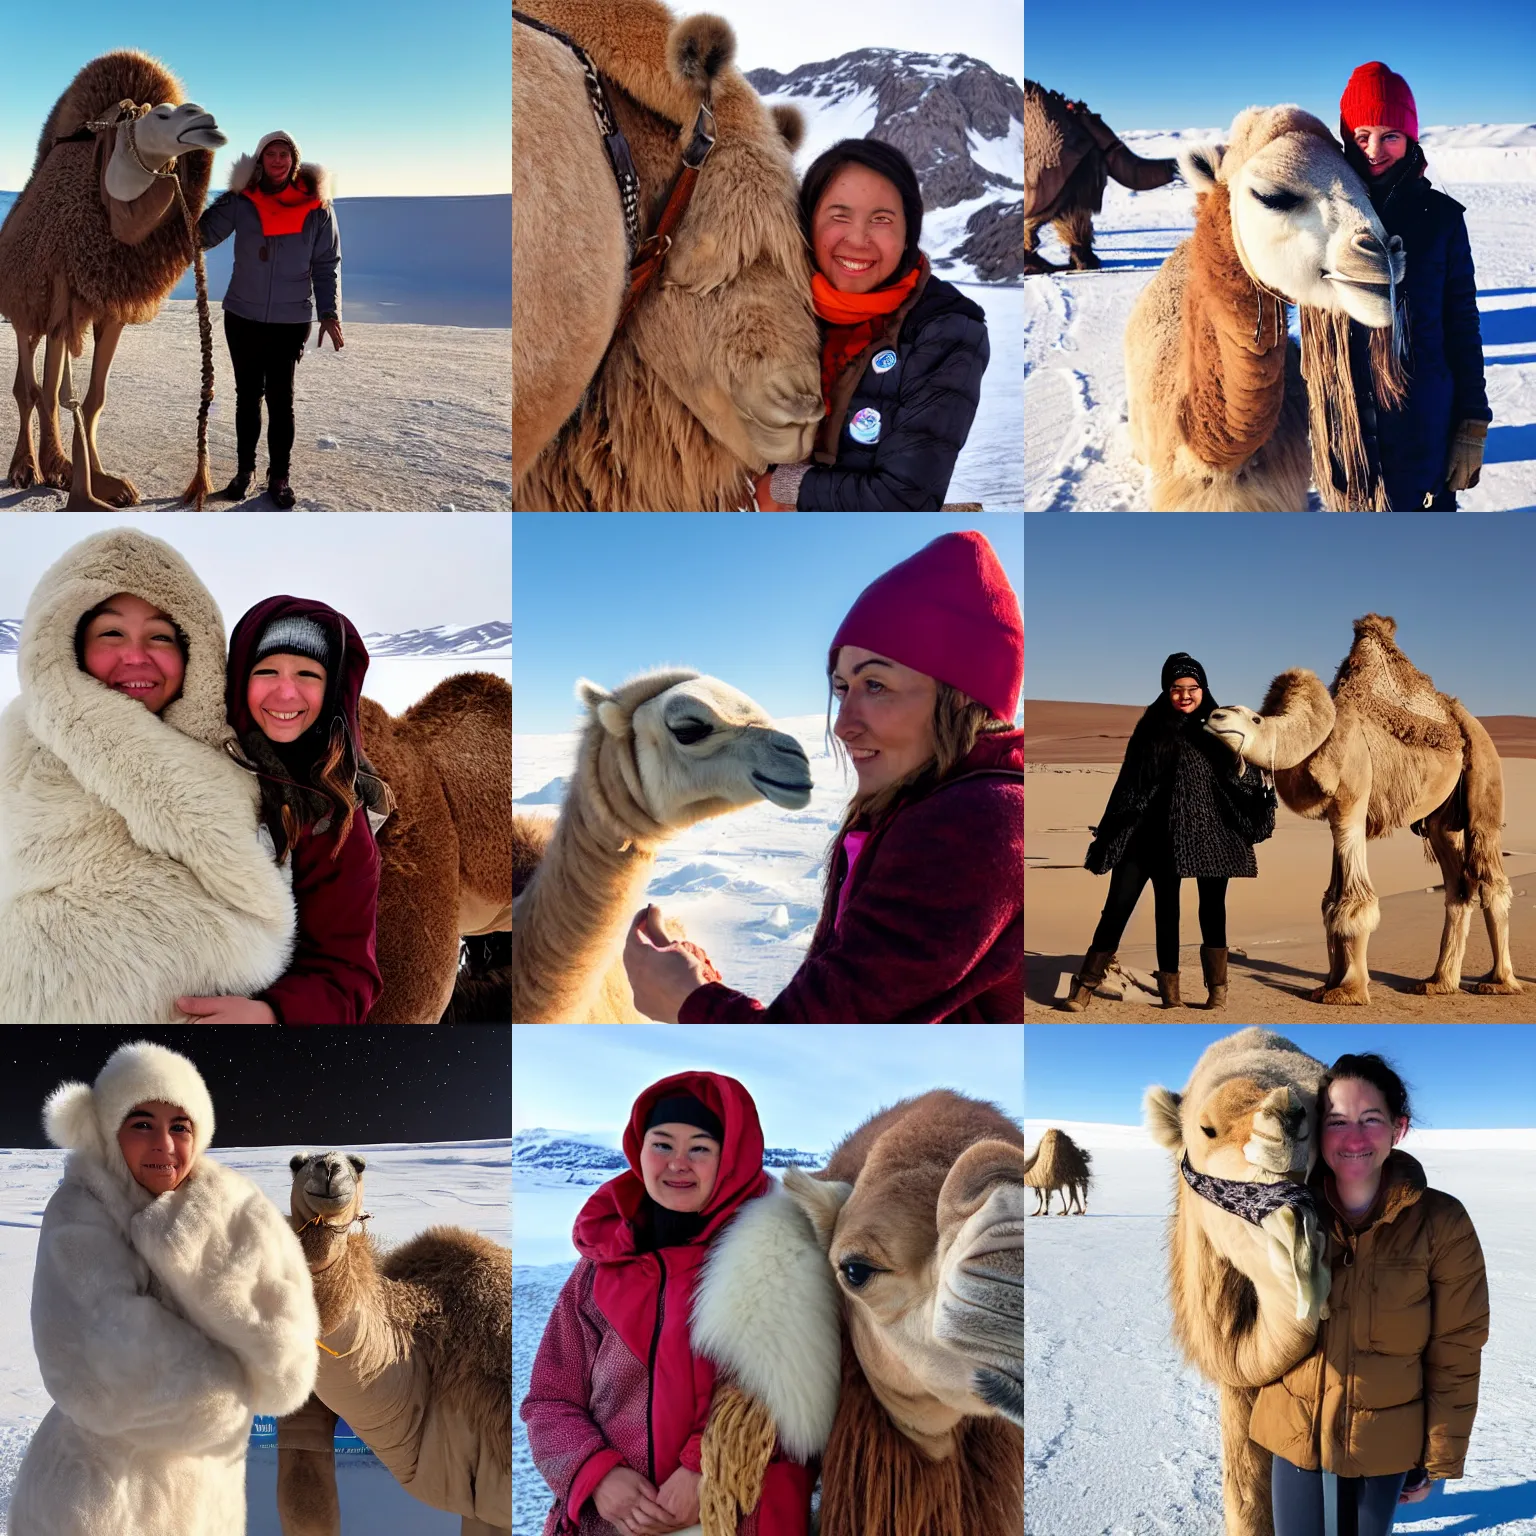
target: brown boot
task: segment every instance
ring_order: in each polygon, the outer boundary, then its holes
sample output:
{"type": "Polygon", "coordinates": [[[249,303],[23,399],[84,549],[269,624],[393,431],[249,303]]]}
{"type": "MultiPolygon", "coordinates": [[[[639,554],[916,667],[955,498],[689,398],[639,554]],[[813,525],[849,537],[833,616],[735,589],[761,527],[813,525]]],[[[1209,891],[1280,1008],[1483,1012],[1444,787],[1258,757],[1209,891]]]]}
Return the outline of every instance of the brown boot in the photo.
{"type": "Polygon", "coordinates": [[[1183,1007],[1180,994],[1180,973],[1176,971],[1154,971],[1158,984],[1159,993],[1164,1010],[1183,1007]]]}
{"type": "Polygon", "coordinates": [[[1091,951],[1086,955],[1080,972],[1074,976],[1071,994],[1060,1006],[1062,1011],[1078,1013],[1087,1010],[1095,990],[1116,958],[1116,951],[1091,951]]]}
{"type": "Polygon", "coordinates": [[[1228,990],[1227,962],[1228,950],[1224,948],[1201,946],[1200,951],[1201,964],[1208,995],[1204,1007],[1208,1010],[1225,1010],[1228,990]]]}

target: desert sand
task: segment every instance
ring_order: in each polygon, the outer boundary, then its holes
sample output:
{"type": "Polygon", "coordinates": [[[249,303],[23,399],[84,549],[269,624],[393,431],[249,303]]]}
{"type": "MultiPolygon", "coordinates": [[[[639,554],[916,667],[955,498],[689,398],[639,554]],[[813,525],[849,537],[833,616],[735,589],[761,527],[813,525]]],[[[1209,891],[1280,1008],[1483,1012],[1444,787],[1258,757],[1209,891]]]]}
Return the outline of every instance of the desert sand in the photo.
{"type": "MultiPolygon", "coordinates": [[[[1258,880],[1233,880],[1228,887],[1229,997],[1226,1016],[1236,1024],[1322,1022],[1344,1015],[1380,1022],[1536,1022],[1536,720],[1521,716],[1483,717],[1504,759],[1506,810],[1503,857],[1515,891],[1510,920],[1512,956],[1526,992],[1508,997],[1474,995],[1469,986],[1492,964],[1486,931],[1476,914],[1466,954],[1461,995],[1420,997],[1405,990],[1433,970],[1444,913],[1438,866],[1425,860],[1420,839],[1405,830],[1369,844],[1370,871],[1381,902],[1381,922],[1370,943],[1371,1003],[1362,1009],[1337,1009],[1309,1002],[1307,995],[1328,970],[1319,903],[1330,874],[1331,840],[1327,826],[1279,808],[1275,837],[1257,847],[1258,880]]],[[[1109,883],[1081,868],[1094,824],[1105,806],[1129,733],[1142,707],[1030,701],[1026,705],[1026,1020],[1164,1022],[1200,1017],[1199,1010],[1163,1011],[1155,997],[1152,894],[1145,891],[1119,949],[1120,960],[1152,993],[1131,988],[1120,1002],[1097,997],[1087,1015],[1069,1015],[1053,1010],[1092,935],[1109,883]]],[[[1194,881],[1183,889],[1181,974],[1184,996],[1198,1003],[1205,995],[1200,974],[1194,881]]]]}

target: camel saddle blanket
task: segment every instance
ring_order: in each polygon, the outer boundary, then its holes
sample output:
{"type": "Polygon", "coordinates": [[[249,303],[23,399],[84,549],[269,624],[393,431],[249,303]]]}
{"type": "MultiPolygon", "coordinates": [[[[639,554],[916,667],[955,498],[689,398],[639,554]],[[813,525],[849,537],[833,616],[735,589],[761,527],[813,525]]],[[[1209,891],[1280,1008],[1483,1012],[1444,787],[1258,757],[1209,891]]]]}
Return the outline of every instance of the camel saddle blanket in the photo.
{"type": "Polygon", "coordinates": [[[1223,1179],[1194,1171],[1186,1154],[1179,1166],[1185,1181],[1198,1196],[1255,1225],[1261,1225],[1266,1217],[1285,1207],[1309,1208],[1316,1214],[1316,1199],[1308,1186],[1292,1182],[1264,1183],[1223,1179]]]}

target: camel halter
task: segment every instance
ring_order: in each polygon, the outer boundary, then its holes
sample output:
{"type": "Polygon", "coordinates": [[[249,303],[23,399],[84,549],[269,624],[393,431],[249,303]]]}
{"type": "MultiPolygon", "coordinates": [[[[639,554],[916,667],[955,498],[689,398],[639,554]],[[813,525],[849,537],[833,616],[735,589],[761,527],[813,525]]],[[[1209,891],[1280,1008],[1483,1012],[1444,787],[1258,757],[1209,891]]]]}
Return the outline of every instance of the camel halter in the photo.
{"type": "Polygon", "coordinates": [[[1262,1183],[1218,1178],[1194,1170],[1186,1153],[1180,1164],[1180,1170],[1188,1186],[1202,1198],[1254,1225],[1260,1225],[1267,1216],[1284,1207],[1308,1208],[1316,1214],[1316,1198],[1307,1186],[1290,1182],[1262,1183]]]}

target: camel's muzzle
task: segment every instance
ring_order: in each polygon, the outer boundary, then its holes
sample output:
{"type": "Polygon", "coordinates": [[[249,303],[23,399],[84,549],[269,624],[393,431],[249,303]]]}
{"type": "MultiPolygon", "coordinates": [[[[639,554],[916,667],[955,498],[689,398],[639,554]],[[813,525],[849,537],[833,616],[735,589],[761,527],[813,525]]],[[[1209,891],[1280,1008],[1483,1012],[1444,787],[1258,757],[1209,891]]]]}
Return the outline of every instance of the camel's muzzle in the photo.
{"type": "Polygon", "coordinates": [[[195,119],[178,133],[177,142],[190,144],[196,147],[214,149],[222,147],[228,143],[227,136],[220,131],[212,114],[204,114],[202,117],[195,119]]]}
{"type": "Polygon", "coordinates": [[[809,802],[813,785],[808,780],[801,782],[784,782],[768,778],[757,772],[752,772],[751,777],[768,801],[782,808],[799,809],[809,802]]]}

